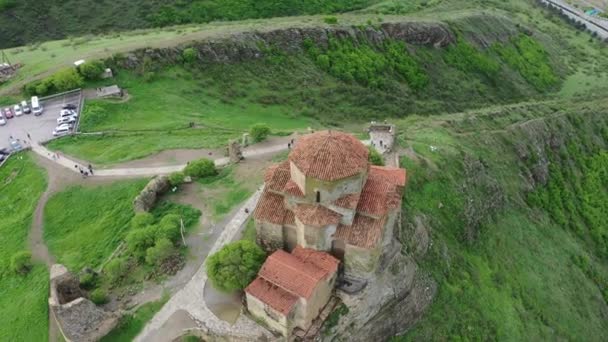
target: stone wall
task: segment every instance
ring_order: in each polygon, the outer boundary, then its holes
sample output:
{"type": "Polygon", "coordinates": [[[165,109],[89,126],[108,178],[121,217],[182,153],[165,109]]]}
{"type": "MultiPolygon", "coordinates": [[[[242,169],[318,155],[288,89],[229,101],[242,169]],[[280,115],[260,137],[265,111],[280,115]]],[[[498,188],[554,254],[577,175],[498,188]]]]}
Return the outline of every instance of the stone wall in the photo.
{"type": "Polygon", "coordinates": [[[150,181],[146,186],[134,200],[133,204],[135,212],[146,212],[152,209],[158,197],[169,191],[170,187],[168,176],[156,176],[150,180],[150,181]]]}
{"type": "Polygon", "coordinates": [[[284,336],[288,336],[293,328],[290,320],[288,320],[286,316],[268,306],[255,297],[246,292],[247,309],[252,316],[259,320],[263,321],[267,328],[284,336]]]}
{"type": "Polygon", "coordinates": [[[284,246],[283,228],[282,225],[274,224],[265,222],[255,221],[256,231],[256,240],[257,244],[261,246],[268,252],[283,248],[284,246]]]}

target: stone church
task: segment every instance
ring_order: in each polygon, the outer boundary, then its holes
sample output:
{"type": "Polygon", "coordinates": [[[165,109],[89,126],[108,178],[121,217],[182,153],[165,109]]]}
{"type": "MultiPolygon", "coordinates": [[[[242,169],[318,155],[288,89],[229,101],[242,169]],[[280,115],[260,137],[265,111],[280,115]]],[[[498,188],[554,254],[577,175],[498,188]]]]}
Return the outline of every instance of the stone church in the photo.
{"type": "Polygon", "coordinates": [[[247,307],[251,314],[261,319],[272,329],[286,336],[296,327],[306,331],[329,300],[338,277],[368,278],[373,276],[384,249],[391,243],[395,229],[399,225],[401,212],[401,200],[406,182],[406,170],[398,168],[374,166],[368,162],[368,148],[351,135],[334,131],[323,131],[304,136],[299,140],[286,161],[269,168],[265,175],[265,188],[254,214],[258,243],[268,251],[273,252],[263,265],[257,277],[246,289],[247,307]]]}

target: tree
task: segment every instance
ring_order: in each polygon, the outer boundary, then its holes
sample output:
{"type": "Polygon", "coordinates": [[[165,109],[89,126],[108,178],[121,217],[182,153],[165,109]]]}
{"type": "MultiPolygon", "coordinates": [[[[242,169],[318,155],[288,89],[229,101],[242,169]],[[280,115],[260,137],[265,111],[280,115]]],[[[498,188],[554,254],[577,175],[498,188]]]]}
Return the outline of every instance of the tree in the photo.
{"type": "Polygon", "coordinates": [[[171,240],[169,241],[176,242],[180,237],[180,230],[181,226],[180,221],[180,216],[176,214],[169,214],[164,216],[159,223],[157,227],[157,232],[156,237],[157,239],[164,238],[171,240]]]}
{"type": "Polygon", "coordinates": [[[104,269],[104,272],[108,278],[112,283],[116,283],[119,280],[125,275],[129,268],[128,262],[126,259],[118,257],[108,262],[104,269]]]}
{"type": "Polygon", "coordinates": [[[153,246],[155,240],[157,227],[152,226],[148,226],[148,227],[136,229],[129,232],[125,238],[126,243],[128,251],[139,259],[145,258],[145,253],[148,248],[153,246]]]}
{"type": "Polygon", "coordinates": [[[241,240],[226,245],[219,251],[208,258],[206,262],[207,272],[214,286],[222,291],[231,292],[244,289],[255,277],[266,257],[265,253],[259,246],[252,242],[247,240],[241,240]]]}
{"type": "Polygon", "coordinates": [[[147,249],[145,261],[150,265],[159,266],[168,259],[172,257],[176,252],[176,250],[173,244],[169,239],[165,238],[158,239],[153,247],[147,249]]]}
{"type": "Polygon", "coordinates": [[[374,165],[380,166],[384,166],[384,161],[382,156],[375,148],[370,146],[368,149],[369,149],[369,162],[374,165]]]}
{"type": "Polygon", "coordinates": [[[32,269],[33,265],[31,261],[32,254],[28,251],[19,251],[14,254],[11,258],[10,265],[12,271],[18,274],[22,274],[23,275],[28,273],[32,269]]]}
{"type": "Polygon", "coordinates": [[[106,291],[100,288],[97,288],[90,293],[90,300],[97,305],[105,304],[107,301],[107,296],[106,291]]]}
{"type": "Polygon", "coordinates": [[[196,60],[197,56],[197,52],[194,48],[190,47],[183,50],[182,55],[184,62],[188,63],[192,63],[196,60]]]}
{"type": "Polygon", "coordinates": [[[84,84],[84,80],[82,76],[73,68],[69,68],[58,72],[52,78],[52,83],[55,89],[60,92],[71,90],[79,88],[84,84]]]}
{"type": "Polygon", "coordinates": [[[217,170],[216,170],[214,162],[205,158],[203,158],[198,160],[190,162],[184,170],[185,174],[192,177],[201,178],[211,176],[217,174],[217,170]]]}
{"type": "Polygon", "coordinates": [[[153,224],[154,220],[154,216],[151,214],[147,212],[142,212],[135,214],[135,215],[131,220],[131,228],[133,229],[137,229],[146,227],[153,224]]]}
{"type": "Polygon", "coordinates": [[[266,139],[268,135],[269,135],[271,131],[269,127],[265,124],[257,124],[253,126],[252,126],[250,130],[250,135],[253,139],[256,142],[260,142],[266,139]]]}
{"type": "Polygon", "coordinates": [[[80,73],[85,79],[90,80],[96,80],[100,78],[106,67],[102,61],[98,60],[93,60],[95,61],[90,61],[80,65],[78,69],[80,73]]]}

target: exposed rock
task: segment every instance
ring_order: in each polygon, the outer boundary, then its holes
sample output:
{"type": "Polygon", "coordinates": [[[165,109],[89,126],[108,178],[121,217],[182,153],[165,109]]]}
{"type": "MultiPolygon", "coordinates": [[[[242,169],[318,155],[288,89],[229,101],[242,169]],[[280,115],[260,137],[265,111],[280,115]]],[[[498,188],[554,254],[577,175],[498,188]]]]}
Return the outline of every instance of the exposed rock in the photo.
{"type": "Polygon", "coordinates": [[[134,210],[137,212],[142,212],[149,211],[154,205],[158,197],[165,193],[170,189],[170,184],[168,176],[157,176],[152,179],[134,200],[134,210]]]}
{"type": "Polygon", "coordinates": [[[206,63],[234,63],[262,58],[272,49],[277,49],[286,53],[293,54],[302,52],[304,48],[304,41],[309,40],[322,47],[327,47],[330,36],[351,39],[356,42],[368,42],[375,45],[380,45],[387,39],[393,39],[416,45],[422,45],[436,47],[443,47],[455,41],[455,37],[446,24],[438,22],[418,22],[410,22],[384,23],[378,28],[370,26],[363,27],[341,26],[328,28],[310,27],[300,28],[296,27],[283,29],[237,33],[223,39],[212,39],[191,43],[187,46],[157,49],[140,49],[132,52],[119,61],[122,67],[130,69],[138,68],[146,58],[158,63],[172,64],[181,59],[182,51],[189,46],[196,49],[199,62],[206,63]]]}
{"type": "Polygon", "coordinates": [[[228,156],[231,163],[237,163],[244,159],[241,149],[241,144],[236,140],[230,140],[228,144],[227,151],[228,149],[228,156]]]}

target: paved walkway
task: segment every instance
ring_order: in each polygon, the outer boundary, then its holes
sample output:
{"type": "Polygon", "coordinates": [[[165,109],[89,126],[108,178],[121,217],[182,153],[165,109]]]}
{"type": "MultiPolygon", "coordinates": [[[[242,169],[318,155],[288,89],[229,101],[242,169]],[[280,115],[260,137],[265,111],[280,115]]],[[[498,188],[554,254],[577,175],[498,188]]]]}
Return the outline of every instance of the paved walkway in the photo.
{"type": "MultiPolygon", "coordinates": [[[[204,299],[204,289],[208,278],[204,262],[191,280],[166,303],[163,307],[148,323],[134,341],[139,342],[156,340],[155,336],[159,335],[159,330],[172,316],[180,311],[186,311],[198,324],[205,333],[217,335],[232,336],[247,339],[254,340],[261,336],[271,337],[270,333],[244,315],[240,315],[235,324],[231,325],[215,316],[208,308],[204,299]]],[[[259,189],[243,204],[237,213],[227,225],[209,252],[210,255],[216,252],[226,244],[232,241],[236,235],[240,232],[251,212],[246,213],[244,209],[255,207],[263,190],[259,189]]]]}
{"type": "MultiPolygon", "coordinates": [[[[130,168],[102,169],[98,170],[94,170],[94,177],[109,177],[132,176],[147,176],[164,175],[183,170],[187,164],[181,164],[179,165],[172,165],[152,167],[130,168]]],[[[76,173],[80,173],[79,168],[87,169],[88,166],[73,160],[61,154],[57,154],[38,144],[32,144],[32,151],[43,157],[55,162],[64,167],[76,173]]],[[[252,146],[243,150],[243,155],[245,158],[268,154],[275,153],[287,150],[287,144],[283,143],[274,145],[261,147],[252,146]]],[[[229,164],[229,158],[223,157],[214,159],[216,166],[223,166],[229,164]]]]}

